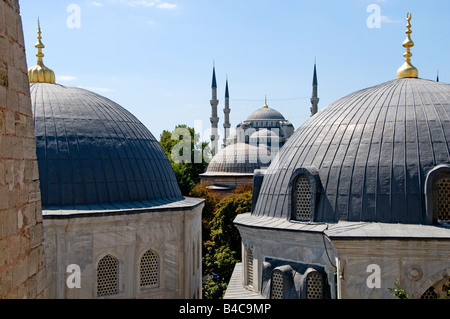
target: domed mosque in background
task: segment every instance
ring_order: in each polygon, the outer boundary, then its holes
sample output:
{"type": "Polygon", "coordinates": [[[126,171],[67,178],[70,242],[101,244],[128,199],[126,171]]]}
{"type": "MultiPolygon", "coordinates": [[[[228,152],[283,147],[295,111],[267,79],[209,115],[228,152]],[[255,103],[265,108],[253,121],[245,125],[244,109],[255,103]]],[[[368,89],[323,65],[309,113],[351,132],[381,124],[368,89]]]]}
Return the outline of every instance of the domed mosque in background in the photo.
{"type": "MultiPolygon", "coordinates": [[[[212,90],[211,145],[213,157],[205,173],[200,175],[201,183],[208,185],[207,188],[227,195],[242,184],[253,183],[254,178],[259,174],[259,169],[268,168],[272,161],[277,155],[280,149],[294,133],[294,126],[278,111],[269,107],[266,97],[263,107],[253,112],[245,121],[238,124],[235,131],[230,134],[231,125],[229,116],[231,112],[229,102],[230,98],[229,93],[228,78],[226,82],[225,94],[224,123],[224,139],[220,152],[218,143],[219,139],[218,126],[219,118],[217,114],[217,107],[219,103],[217,99],[217,87],[216,74],[214,65],[213,70],[212,90]]],[[[319,100],[317,96],[317,78],[316,63],[314,65],[312,106],[311,110],[312,116],[316,114],[319,100]]]]}
{"type": "Polygon", "coordinates": [[[182,197],[175,175],[165,154],[157,141],[146,127],[127,110],[107,98],[84,89],[56,84],[54,72],[43,64],[41,32],[39,25],[37,49],[38,65],[29,69],[30,90],[35,128],[43,214],[45,248],[50,298],[201,298],[201,214],[204,200],[182,197]],[[71,289],[66,282],[67,273],[74,264],[81,272],[81,289],[71,289]]]}
{"type": "Polygon", "coordinates": [[[243,262],[237,265],[225,296],[231,298],[320,299],[325,298],[348,299],[370,298],[374,299],[395,298],[388,288],[395,288],[396,281],[413,298],[435,299],[448,296],[450,282],[450,85],[419,78],[418,71],[412,64],[411,15],[408,14],[405,63],[398,71],[397,79],[353,93],[329,105],[301,126],[281,149],[277,158],[254,185],[254,205],[251,213],[240,215],[234,221],[242,236],[243,262]]]}

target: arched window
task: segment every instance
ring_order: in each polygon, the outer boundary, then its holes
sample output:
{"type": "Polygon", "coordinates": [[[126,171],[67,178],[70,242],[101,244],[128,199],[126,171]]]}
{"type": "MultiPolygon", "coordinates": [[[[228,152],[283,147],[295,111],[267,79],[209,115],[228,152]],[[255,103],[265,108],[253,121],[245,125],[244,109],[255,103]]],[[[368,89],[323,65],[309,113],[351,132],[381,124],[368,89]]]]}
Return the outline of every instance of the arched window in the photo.
{"type": "Polygon", "coordinates": [[[279,271],[273,271],[272,273],[271,286],[271,299],[284,299],[284,278],[283,274],[279,271]]]}
{"type": "Polygon", "coordinates": [[[425,190],[428,219],[428,224],[434,224],[440,222],[450,222],[450,165],[440,165],[429,172],[427,177],[425,190]]]}
{"type": "Polygon", "coordinates": [[[140,288],[154,288],[159,287],[159,271],[160,273],[159,267],[159,257],[157,253],[153,250],[149,250],[141,257],[140,264],[140,288]]]}
{"type": "Polygon", "coordinates": [[[436,189],[435,189],[437,196],[436,205],[437,215],[437,219],[441,221],[446,221],[446,222],[450,221],[450,175],[449,173],[443,174],[443,176],[439,178],[436,183],[436,189]]]}
{"type": "Polygon", "coordinates": [[[312,273],[308,274],[307,280],[306,295],[306,299],[323,299],[323,278],[321,274],[317,272],[310,272],[312,273]]]}
{"type": "Polygon", "coordinates": [[[423,295],[422,294],[421,299],[438,299],[438,294],[436,292],[434,287],[430,287],[429,289],[425,291],[423,295]]]}
{"type": "Polygon", "coordinates": [[[312,221],[317,217],[315,217],[319,195],[319,187],[320,181],[317,170],[313,168],[308,169],[304,168],[299,168],[291,175],[290,186],[291,194],[292,198],[291,203],[291,219],[299,221],[312,221]]]}
{"type": "Polygon", "coordinates": [[[311,199],[312,201],[311,187],[310,183],[306,175],[302,174],[297,177],[295,184],[294,200],[295,220],[311,220],[311,199]]]}
{"type": "Polygon", "coordinates": [[[117,294],[119,290],[119,263],[118,259],[110,255],[107,255],[101,259],[98,263],[97,270],[97,295],[98,297],[117,294]]]}
{"type": "Polygon", "coordinates": [[[251,248],[249,248],[247,252],[247,285],[249,286],[253,286],[253,249],[251,248]]]}

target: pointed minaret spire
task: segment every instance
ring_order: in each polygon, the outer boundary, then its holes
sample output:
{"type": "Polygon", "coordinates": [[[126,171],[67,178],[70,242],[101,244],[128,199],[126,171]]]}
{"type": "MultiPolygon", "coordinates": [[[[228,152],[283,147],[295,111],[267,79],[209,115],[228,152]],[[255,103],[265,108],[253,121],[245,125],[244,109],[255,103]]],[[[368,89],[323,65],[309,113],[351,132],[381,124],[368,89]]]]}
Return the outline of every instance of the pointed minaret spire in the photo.
{"type": "Polygon", "coordinates": [[[55,84],[55,75],[54,71],[44,65],[43,60],[44,55],[41,50],[45,47],[41,40],[42,40],[40,23],[38,18],[38,40],[35,46],[38,50],[38,53],[36,54],[37,60],[37,64],[33,67],[28,70],[29,83],[48,83],[55,84]]]}
{"type": "Polygon", "coordinates": [[[311,101],[312,106],[310,110],[311,110],[311,116],[314,116],[318,111],[318,104],[320,99],[318,97],[318,82],[317,75],[316,58],[314,62],[313,82],[313,90],[312,94],[311,101]]]}
{"type": "Polygon", "coordinates": [[[225,98],[225,103],[224,114],[225,120],[223,125],[224,127],[224,138],[223,147],[226,147],[227,143],[227,138],[229,137],[230,133],[231,124],[230,123],[230,113],[231,111],[229,105],[229,94],[228,75],[226,79],[225,98]]]}
{"type": "Polygon", "coordinates": [[[210,86],[214,89],[217,89],[216,72],[215,71],[215,62],[213,62],[213,71],[212,86],[210,86]]]}
{"type": "Polygon", "coordinates": [[[213,63],[213,68],[212,91],[212,98],[210,102],[212,111],[210,120],[211,122],[211,155],[214,156],[219,151],[218,146],[219,139],[218,132],[218,127],[219,119],[217,111],[217,109],[219,102],[217,99],[217,85],[215,67],[215,63],[213,63]]]}

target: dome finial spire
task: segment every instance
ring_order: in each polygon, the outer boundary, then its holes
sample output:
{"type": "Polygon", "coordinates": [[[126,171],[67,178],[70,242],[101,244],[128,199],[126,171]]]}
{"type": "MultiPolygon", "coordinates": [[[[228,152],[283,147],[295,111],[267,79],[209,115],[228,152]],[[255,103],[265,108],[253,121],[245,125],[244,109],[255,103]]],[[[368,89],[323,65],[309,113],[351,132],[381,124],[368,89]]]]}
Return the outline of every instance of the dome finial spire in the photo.
{"type": "Polygon", "coordinates": [[[412,16],[410,12],[407,15],[407,22],[408,20],[406,35],[407,33],[407,37],[406,39],[403,43],[403,45],[406,49],[406,53],[404,54],[405,60],[404,64],[399,69],[397,72],[397,77],[398,79],[405,78],[418,78],[418,69],[411,64],[411,56],[412,58],[411,48],[415,45],[411,38],[411,20],[412,16]]]}
{"type": "Polygon", "coordinates": [[[267,102],[267,95],[265,95],[265,103],[263,107],[264,108],[269,108],[267,102]]]}
{"type": "Polygon", "coordinates": [[[43,60],[44,55],[41,50],[45,47],[41,40],[42,40],[40,22],[38,17],[38,40],[35,46],[38,50],[37,57],[37,64],[33,67],[28,70],[29,83],[50,83],[55,84],[55,73],[49,68],[44,65],[43,60]]]}

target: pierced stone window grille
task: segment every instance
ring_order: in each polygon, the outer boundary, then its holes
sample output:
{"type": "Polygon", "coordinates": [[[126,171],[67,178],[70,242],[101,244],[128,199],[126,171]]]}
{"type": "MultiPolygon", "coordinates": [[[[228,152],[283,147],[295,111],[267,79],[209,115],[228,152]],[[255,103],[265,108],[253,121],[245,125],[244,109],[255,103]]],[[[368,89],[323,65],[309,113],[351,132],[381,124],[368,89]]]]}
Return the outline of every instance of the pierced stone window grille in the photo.
{"type": "Polygon", "coordinates": [[[321,274],[317,273],[313,273],[308,276],[307,283],[306,299],[323,299],[323,279],[321,274]]]}
{"type": "Polygon", "coordinates": [[[110,255],[107,255],[100,260],[98,264],[97,271],[97,297],[112,295],[119,293],[119,281],[118,283],[119,275],[119,261],[114,257],[110,255]]]}
{"type": "Polygon", "coordinates": [[[422,294],[421,299],[438,299],[438,294],[436,292],[434,287],[430,287],[427,291],[425,291],[423,295],[422,294]]]}
{"type": "Polygon", "coordinates": [[[157,253],[149,249],[142,257],[140,263],[140,288],[154,288],[159,286],[159,257],[157,253]]]}
{"type": "Polygon", "coordinates": [[[445,221],[450,221],[450,176],[448,176],[439,179],[436,184],[437,198],[437,210],[438,220],[445,221]]]}
{"type": "Polygon", "coordinates": [[[249,286],[253,286],[253,251],[251,247],[247,252],[247,285],[249,286]]]}
{"type": "Polygon", "coordinates": [[[283,299],[284,281],[283,276],[281,272],[276,271],[272,273],[271,288],[271,299],[283,299]]]}
{"type": "Polygon", "coordinates": [[[311,206],[312,200],[311,185],[306,175],[301,174],[297,179],[295,186],[294,198],[295,216],[296,220],[311,220],[311,206]]]}

